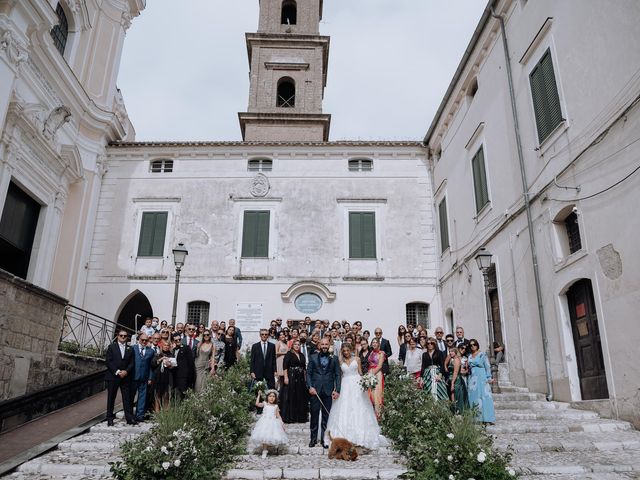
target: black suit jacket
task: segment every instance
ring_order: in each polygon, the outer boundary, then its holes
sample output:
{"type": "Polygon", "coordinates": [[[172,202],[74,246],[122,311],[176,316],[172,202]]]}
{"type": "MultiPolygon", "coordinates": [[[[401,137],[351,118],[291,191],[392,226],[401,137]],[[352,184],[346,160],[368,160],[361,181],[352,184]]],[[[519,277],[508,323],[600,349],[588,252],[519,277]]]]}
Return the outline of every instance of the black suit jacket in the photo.
{"type": "Polygon", "coordinates": [[[181,344],[178,350],[178,354],[176,356],[174,350],[174,355],[178,364],[173,370],[173,375],[176,380],[183,379],[187,380],[187,382],[191,382],[195,377],[195,367],[193,354],[191,349],[187,345],[181,344]]]}
{"type": "Polygon", "coordinates": [[[337,356],[330,356],[328,367],[323,369],[320,362],[320,354],[316,353],[310,356],[307,369],[307,388],[315,388],[318,394],[327,396],[331,395],[334,390],[339,393],[341,385],[341,370],[337,356]]]}
{"type": "Polygon", "coordinates": [[[382,373],[386,375],[389,373],[389,367],[388,360],[392,354],[392,349],[389,341],[385,338],[381,338],[380,343],[380,350],[385,353],[385,358],[382,369],[382,373]]]}
{"type": "Polygon", "coordinates": [[[436,349],[432,358],[426,350],[425,350],[422,356],[421,371],[421,375],[424,374],[425,369],[432,365],[437,365],[440,369],[440,373],[444,376],[446,376],[446,373],[444,369],[444,358],[438,350],[436,349]]]}
{"type": "Polygon", "coordinates": [[[121,355],[120,349],[117,341],[109,345],[106,352],[106,356],[105,360],[107,369],[106,376],[107,381],[119,380],[121,378],[115,374],[119,370],[124,370],[128,372],[124,380],[128,381],[133,378],[134,368],[134,361],[133,350],[131,346],[126,345],[124,359],[121,355]]]}
{"type": "Polygon", "coordinates": [[[257,380],[275,380],[276,364],[276,351],[275,346],[272,342],[267,342],[266,358],[263,354],[262,349],[262,342],[257,342],[252,346],[251,353],[251,359],[250,372],[254,374],[257,380]]]}

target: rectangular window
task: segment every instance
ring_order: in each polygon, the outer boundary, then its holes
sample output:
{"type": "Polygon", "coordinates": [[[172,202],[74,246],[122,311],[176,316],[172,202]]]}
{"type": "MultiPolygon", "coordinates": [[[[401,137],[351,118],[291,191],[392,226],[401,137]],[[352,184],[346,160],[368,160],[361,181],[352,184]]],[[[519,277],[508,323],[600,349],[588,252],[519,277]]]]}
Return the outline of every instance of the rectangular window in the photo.
{"type": "Polygon", "coordinates": [[[425,303],[419,303],[414,303],[406,304],[406,324],[409,325],[415,325],[413,326],[421,325],[426,328],[429,328],[429,320],[428,313],[429,305],[425,303]]]}
{"type": "Polygon", "coordinates": [[[376,241],[375,218],[375,212],[349,212],[349,258],[354,259],[376,259],[376,241]]]}
{"type": "Polygon", "coordinates": [[[21,278],[26,279],[27,275],[41,207],[37,202],[15,184],[12,181],[9,185],[0,223],[0,268],[5,270],[21,278]]]}
{"type": "Polygon", "coordinates": [[[203,301],[196,301],[188,303],[187,308],[187,323],[192,323],[198,325],[203,325],[207,326],[209,318],[209,311],[210,303],[203,301]]]}
{"type": "Polygon", "coordinates": [[[448,226],[447,210],[446,197],[438,204],[439,221],[440,231],[441,251],[443,252],[450,247],[449,243],[448,226]]]}
{"type": "Polygon", "coordinates": [[[577,213],[570,213],[565,220],[565,225],[568,239],[569,249],[570,255],[578,251],[582,248],[577,213]]]}
{"type": "Polygon", "coordinates": [[[242,252],[241,256],[244,258],[267,258],[269,255],[269,235],[270,211],[245,211],[244,215],[242,243],[242,252]]]}
{"type": "Polygon", "coordinates": [[[472,166],[474,185],[476,207],[476,211],[479,212],[489,201],[487,181],[483,150],[482,146],[472,159],[472,166]]]}
{"type": "Polygon", "coordinates": [[[536,123],[539,142],[542,143],[554,130],[563,120],[558,90],[556,82],[552,58],[549,48],[530,74],[530,83],[536,123]]]}
{"type": "Polygon", "coordinates": [[[168,212],[144,212],[142,216],[141,228],[138,251],[138,257],[160,257],[164,256],[164,249],[168,216],[168,212]]]}

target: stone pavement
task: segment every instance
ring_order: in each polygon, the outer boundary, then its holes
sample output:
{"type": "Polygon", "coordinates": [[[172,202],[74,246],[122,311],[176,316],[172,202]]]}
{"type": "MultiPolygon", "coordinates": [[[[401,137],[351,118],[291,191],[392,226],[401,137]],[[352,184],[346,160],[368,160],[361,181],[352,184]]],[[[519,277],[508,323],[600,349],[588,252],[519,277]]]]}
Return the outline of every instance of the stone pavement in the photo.
{"type": "Polygon", "coordinates": [[[331,480],[338,479],[396,479],[406,471],[402,457],[386,447],[382,447],[376,450],[366,452],[353,462],[338,460],[328,460],[327,451],[319,445],[309,449],[309,424],[291,424],[285,426],[290,442],[288,446],[280,448],[277,453],[272,451],[266,459],[262,459],[259,452],[247,452],[235,467],[227,472],[226,480],[323,479],[331,480]]]}
{"type": "Polygon", "coordinates": [[[93,479],[100,480],[112,478],[110,472],[109,462],[117,460],[120,444],[151,428],[150,424],[146,423],[135,426],[126,425],[121,412],[116,420],[114,427],[107,427],[105,422],[93,426],[87,432],[58,444],[57,448],[41,456],[23,464],[13,473],[1,478],[5,479],[42,480],[46,479],[55,480],[68,480],[93,479]]]}
{"type": "Polygon", "coordinates": [[[494,396],[496,411],[496,425],[488,427],[487,431],[494,436],[496,449],[512,448],[514,455],[511,465],[522,475],[522,480],[619,480],[640,479],[640,433],[627,422],[600,418],[595,412],[572,409],[567,403],[546,401],[544,395],[531,393],[525,388],[513,387],[507,383],[502,388],[502,394],[494,396]]]}

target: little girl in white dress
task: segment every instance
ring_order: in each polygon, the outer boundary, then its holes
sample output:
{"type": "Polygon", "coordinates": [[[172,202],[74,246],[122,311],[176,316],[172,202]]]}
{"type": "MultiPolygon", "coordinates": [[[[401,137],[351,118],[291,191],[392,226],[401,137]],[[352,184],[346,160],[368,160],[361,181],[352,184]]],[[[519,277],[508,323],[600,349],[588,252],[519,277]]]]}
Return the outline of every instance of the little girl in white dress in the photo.
{"type": "Polygon", "coordinates": [[[252,448],[262,447],[262,458],[266,458],[269,446],[273,447],[288,444],[288,437],[285,431],[277,403],[278,399],[278,394],[276,390],[269,390],[265,393],[266,397],[266,402],[260,402],[260,392],[258,395],[255,405],[259,408],[263,408],[263,412],[260,418],[256,423],[249,439],[249,446],[252,448]]]}

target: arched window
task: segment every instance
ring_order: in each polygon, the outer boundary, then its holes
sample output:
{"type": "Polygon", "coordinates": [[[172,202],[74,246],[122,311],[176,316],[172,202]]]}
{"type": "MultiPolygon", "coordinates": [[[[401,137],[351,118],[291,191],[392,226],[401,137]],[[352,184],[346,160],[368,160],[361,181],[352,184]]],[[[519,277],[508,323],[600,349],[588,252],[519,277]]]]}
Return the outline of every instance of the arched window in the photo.
{"type": "Polygon", "coordinates": [[[582,249],[582,242],[579,222],[578,211],[575,205],[569,205],[562,209],[556,216],[553,221],[555,228],[558,254],[561,259],[579,251],[582,249]]]}
{"type": "Polygon", "coordinates": [[[282,6],[281,23],[284,25],[296,25],[297,21],[297,5],[295,0],[283,0],[282,6]]]}
{"type": "Polygon", "coordinates": [[[288,77],[284,77],[279,80],[277,88],[277,102],[276,107],[291,108],[295,107],[295,82],[292,78],[288,77]]]}
{"type": "Polygon", "coordinates": [[[61,55],[64,55],[66,45],[68,36],[68,30],[69,30],[67,17],[60,3],[58,3],[56,9],[56,14],[58,18],[58,24],[54,26],[50,33],[53,39],[55,45],[61,55]]]}
{"type": "Polygon", "coordinates": [[[150,173],[171,173],[173,170],[173,160],[167,159],[162,159],[160,160],[154,160],[150,162],[150,173]]]}
{"type": "Polygon", "coordinates": [[[349,171],[353,172],[372,171],[373,167],[373,160],[364,158],[362,159],[351,159],[348,163],[348,167],[349,171]]]}
{"type": "Polygon", "coordinates": [[[272,171],[272,165],[273,163],[271,159],[252,159],[248,161],[248,172],[259,172],[272,171]]]}
{"type": "Polygon", "coordinates": [[[429,304],[426,303],[416,302],[406,304],[406,325],[421,325],[426,328],[429,328],[429,318],[428,314],[429,308],[429,304]]]}
{"type": "Polygon", "coordinates": [[[192,301],[187,304],[187,323],[191,323],[197,325],[203,325],[208,326],[209,316],[209,310],[210,304],[205,301],[192,301]]]}

